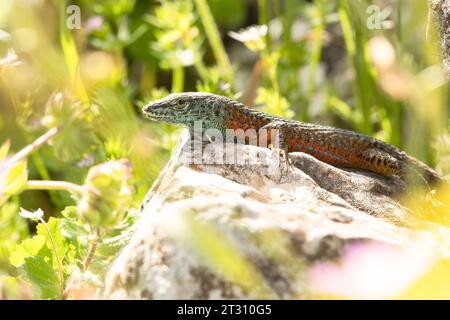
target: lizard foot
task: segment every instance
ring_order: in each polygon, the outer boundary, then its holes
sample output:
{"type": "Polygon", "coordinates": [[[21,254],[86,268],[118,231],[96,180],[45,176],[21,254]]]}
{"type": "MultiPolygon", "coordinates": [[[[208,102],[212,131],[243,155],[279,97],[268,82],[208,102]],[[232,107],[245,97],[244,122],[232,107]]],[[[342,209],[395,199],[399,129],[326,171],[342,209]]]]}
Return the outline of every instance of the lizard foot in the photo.
{"type": "Polygon", "coordinates": [[[279,178],[277,182],[279,184],[281,184],[287,182],[287,179],[291,163],[288,152],[285,150],[277,148],[272,148],[271,150],[275,153],[278,161],[279,171],[279,178]]]}

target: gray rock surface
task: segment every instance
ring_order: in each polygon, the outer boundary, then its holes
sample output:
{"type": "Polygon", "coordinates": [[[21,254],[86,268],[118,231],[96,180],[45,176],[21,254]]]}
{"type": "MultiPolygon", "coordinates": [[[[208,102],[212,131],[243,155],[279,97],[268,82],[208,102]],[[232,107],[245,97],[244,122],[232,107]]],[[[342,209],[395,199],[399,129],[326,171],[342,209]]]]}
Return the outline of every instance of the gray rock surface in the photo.
{"type": "Polygon", "coordinates": [[[277,161],[277,152],[268,149],[239,145],[236,149],[250,164],[205,164],[222,151],[219,144],[211,145],[209,152],[204,152],[204,164],[191,164],[186,160],[186,138],[180,144],[141,206],[142,212],[132,239],[112,265],[106,279],[105,297],[113,299],[232,299],[265,298],[295,299],[312,297],[305,278],[306,269],[319,262],[337,262],[349,245],[357,243],[377,243],[402,248],[422,248],[430,261],[448,255],[447,229],[442,230],[441,240],[433,233],[408,228],[408,211],[395,199],[406,187],[401,180],[353,170],[344,170],[328,165],[302,153],[290,154],[293,165],[284,171],[277,161]],[[255,160],[255,151],[259,152],[260,160],[255,160]]]}

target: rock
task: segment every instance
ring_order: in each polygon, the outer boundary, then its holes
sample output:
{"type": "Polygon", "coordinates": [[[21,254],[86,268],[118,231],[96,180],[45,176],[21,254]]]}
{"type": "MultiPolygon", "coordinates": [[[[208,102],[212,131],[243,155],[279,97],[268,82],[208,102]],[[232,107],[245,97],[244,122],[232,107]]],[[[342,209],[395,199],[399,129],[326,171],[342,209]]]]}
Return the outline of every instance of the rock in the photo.
{"type": "MultiPolygon", "coordinates": [[[[312,296],[308,283],[309,268],[318,264],[338,261],[345,255],[350,245],[377,244],[398,250],[405,248],[422,248],[426,255],[420,257],[423,266],[439,257],[448,255],[448,245],[430,232],[408,228],[409,220],[407,210],[395,199],[406,187],[397,177],[390,178],[355,170],[344,170],[328,165],[302,153],[289,154],[293,165],[285,169],[279,164],[276,152],[268,149],[241,145],[231,145],[248,164],[213,164],[213,157],[222,155],[221,144],[210,144],[204,154],[203,163],[191,164],[189,145],[185,136],[165,169],[153,186],[141,207],[142,211],[132,239],[111,266],[106,279],[105,297],[112,299],[233,299],[266,298],[289,299],[308,298],[312,296]]],[[[442,238],[449,234],[444,228],[442,238]]]]}

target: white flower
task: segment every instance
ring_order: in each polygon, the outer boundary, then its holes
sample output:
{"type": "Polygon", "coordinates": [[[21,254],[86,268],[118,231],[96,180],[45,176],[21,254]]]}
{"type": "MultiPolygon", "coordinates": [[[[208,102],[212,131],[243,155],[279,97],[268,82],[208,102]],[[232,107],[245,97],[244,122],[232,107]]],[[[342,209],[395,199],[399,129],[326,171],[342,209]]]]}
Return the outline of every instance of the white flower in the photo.
{"type": "Polygon", "coordinates": [[[21,208],[19,214],[21,216],[28,219],[37,220],[42,219],[43,215],[44,217],[44,213],[40,208],[37,210],[32,212],[21,208]]]}
{"type": "Polygon", "coordinates": [[[1,29],[0,30],[0,41],[9,41],[11,37],[9,33],[1,29]]]}
{"type": "Polygon", "coordinates": [[[0,68],[7,68],[17,66],[21,63],[17,55],[14,50],[15,49],[9,48],[7,53],[5,57],[1,58],[0,59],[0,68]]]}
{"type": "Polygon", "coordinates": [[[260,51],[264,49],[265,45],[264,38],[267,34],[268,29],[267,25],[255,25],[249,27],[245,29],[241,29],[239,32],[235,32],[231,31],[227,34],[234,39],[239,41],[245,44],[250,50],[255,51],[260,51]]]}
{"type": "Polygon", "coordinates": [[[179,63],[183,66],[190,66],[194,64],[195,62],[195,56],[193,50],[187,49],[183,49],[185,50],[179,50],[175,52],[176,59],[177,59],[179,63]]]}

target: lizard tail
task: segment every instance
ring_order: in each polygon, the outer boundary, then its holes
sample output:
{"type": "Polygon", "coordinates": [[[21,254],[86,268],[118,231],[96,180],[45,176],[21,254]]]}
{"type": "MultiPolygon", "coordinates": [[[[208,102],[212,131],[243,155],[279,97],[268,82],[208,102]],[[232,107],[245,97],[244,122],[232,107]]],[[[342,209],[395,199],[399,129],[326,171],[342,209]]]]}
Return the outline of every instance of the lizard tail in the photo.
{"type": "Polygon", "coordinates": [[[443,182],[443,178],[435,171],[420,161],[410,156],[408,156],[406,168],[407,169],[403,171],[407,174],[412,171],[413,172],[417,173],[425,181],[428,185],[433,186],[440,184],[443,182]]]}

